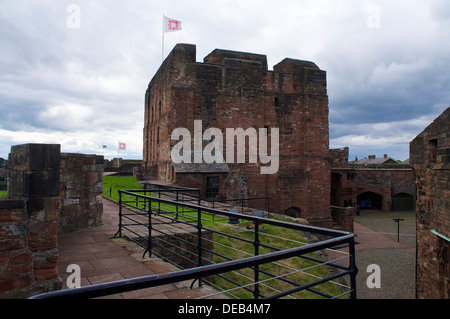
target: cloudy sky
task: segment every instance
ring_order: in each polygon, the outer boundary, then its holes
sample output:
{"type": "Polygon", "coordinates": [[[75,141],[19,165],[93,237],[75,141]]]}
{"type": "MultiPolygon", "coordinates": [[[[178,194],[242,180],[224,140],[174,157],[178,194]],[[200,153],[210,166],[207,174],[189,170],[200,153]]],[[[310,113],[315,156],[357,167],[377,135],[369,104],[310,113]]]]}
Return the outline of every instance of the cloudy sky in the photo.
{"type": "Polygon", "coordinates": [[[127,151],[119,151],[122,158],[142,159],[142,139],[145,89],[162,61],[162,15],[181,20],[183,30],[164,34],[166,56],[177,42],[197,44],[197,62],[216,48],[267,54],[269,69],[286,57],[312,61],[327,72],[329,102],[330,148],[350,147],[350,161],[356,156],[363,158],[370,154],[381,156],[385,153],[399,161],[409,158],[409,142],[450,105],[450,1],[446,0],[279,0],[178,0],[133,0],[121,1],[111,0],[71,1],[57,0],[0,0],[0,157],[7,157],[12,145],[27,143],[59,143],[63,152],[101,153],[107,158],[118,157],[118,140],[127,144],[127,151]]]}

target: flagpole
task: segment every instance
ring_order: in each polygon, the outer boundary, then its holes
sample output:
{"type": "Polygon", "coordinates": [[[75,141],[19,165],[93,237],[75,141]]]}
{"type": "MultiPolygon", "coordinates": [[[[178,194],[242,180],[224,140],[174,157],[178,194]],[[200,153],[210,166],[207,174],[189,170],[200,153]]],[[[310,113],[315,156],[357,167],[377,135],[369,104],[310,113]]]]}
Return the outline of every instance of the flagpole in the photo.
{"type": "Polygon", "coordinates": [[[162,64],[164,60],[164,15],[163,13],[162,26],[162,64]]]}

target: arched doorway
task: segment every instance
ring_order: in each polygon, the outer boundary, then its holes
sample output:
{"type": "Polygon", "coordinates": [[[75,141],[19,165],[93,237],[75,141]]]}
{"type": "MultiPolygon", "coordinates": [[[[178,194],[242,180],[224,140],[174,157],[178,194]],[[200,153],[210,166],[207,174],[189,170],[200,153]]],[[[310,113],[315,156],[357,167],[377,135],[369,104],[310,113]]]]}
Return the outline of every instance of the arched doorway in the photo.
{"type": "Polygon", "coordinates": [[[296,218],[299,218],[301,214],[301,210],[299,208],[295,207],[291,207],[285,210],[285,215],[296,218]]]}
{"type": "Polygon", "coordinates": [[[411,211],[415,209],[415,205],[414,196],[406,193],[399,193],[392,196],[392,210],[395,211],[411,211]]]}
{"type": "Polygon", "coordinates": [[[358,195],[357,198],[358,205],[359,205],[361,209],[382,209],[382,203],[383,199],[382,196],[376,193],[372,192],[365,192],[358,195]]]}

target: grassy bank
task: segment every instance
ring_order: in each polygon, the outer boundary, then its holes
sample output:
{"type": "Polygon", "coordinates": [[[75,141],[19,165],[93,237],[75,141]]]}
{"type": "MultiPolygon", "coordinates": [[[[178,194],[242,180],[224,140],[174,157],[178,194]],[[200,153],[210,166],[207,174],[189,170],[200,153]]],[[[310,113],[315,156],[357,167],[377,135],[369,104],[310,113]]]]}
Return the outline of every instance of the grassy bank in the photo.
{"type": "Polygon", "coordinates": [[[134,190],[142,188],[141,184],[137,181],[135,177],[131,176],[103,176],[103,195],[117,201],[119,200],[118,190],[134,190]]]}

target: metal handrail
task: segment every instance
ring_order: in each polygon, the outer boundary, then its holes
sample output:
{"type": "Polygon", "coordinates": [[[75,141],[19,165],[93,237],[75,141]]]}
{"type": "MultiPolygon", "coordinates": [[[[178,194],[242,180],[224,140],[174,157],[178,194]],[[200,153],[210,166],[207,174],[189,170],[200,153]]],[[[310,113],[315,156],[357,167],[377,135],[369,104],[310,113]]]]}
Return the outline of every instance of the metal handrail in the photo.
{"type": "MultiPolygon", "coordinates": [[[[195,279],[199,277],[208,276],[258,265],[298,256],[345,243],[353,243],[354,237],[352,233],[344,236],[327,240],[321,242],[308,245],[265,254],[256,256],[243,258],[239,260],[225,262],[182,270],[160,275],[159,274],[115,281],[106,283],[98,284],[77,288],[68,289],[41,294],[31,297],[30,299],[69,298],[94,298],[141,289],[149,288],[165,284],[174,283],[187,280],[195,279]]],[[[356,267],[334,276],[332,278],[348,275],[356,275],[356,267]]]]}
{"type": "Polygon", "coordinates": [[[340,230],[329,229],[308,225],[299,224],[232,212],[208,207],[190,203],[177,201],[140,194],[151,189],[141,190],[119,190],[119,229],[117,233],[121,236],[122,228],[126,227],[122,222],[122,205],[126,202],[122,200],[122,195],[129,195],[148,203],[147,211],[143,211],[141,215],[148,214],[148,223],[144,225],[148,228],[147,250],[151,255],[152,247],[152,214],[160,213],[152,210],[152,203],[162,203],[185,208],[198,213],[196,224],[180,220],[176,222],[188,224],[197,229],[198,243],[197,241],[198,258],[197,267],[173,272],[167,274],[146,276],[129,279],[46,293],[30,297],[34,299],[59,298],[93,298],[120,293],[188,280],[198,280],[201,284],[201,278],[213,275],[219,275],[228,272],[250,267],[254,270],[255,287],[253,293],[255,298],[278,298],[305,289],[318,293],[311,288],[316,285],[340,277],[350,275],[350,298],[356,298],[356,278],[357,270],[355,258],[354,234],[340,230]],[[268,296],[261,296],[258,288],[259,274],[272,275],[259,269],[259,265],[295,257],[300,257],[321,262],[318,258],[304,255],[312,252],[338,246],[348,243],[349,249],[349,267],[326,262],[327,264],[343,271],[307,284],[300,284],[292,283],[294,288],[268,296]],[[207,251],[206,247],[202,247],[202,230],[214,231],[209,228],[203,226],[201,220],[202,212],[222,215],[233,218],[251,220],[255,224],[254,251],[254,256],[207,265],[202,265],[202,252],[207,251]],[[262,224],[272,225],[330,237],[332,238],[296,247],[282,250],[260,242],[258,228],[262,224]],[[276,251],[260,254],[259,247],[264,247],[276,250],[276,251]]]}

